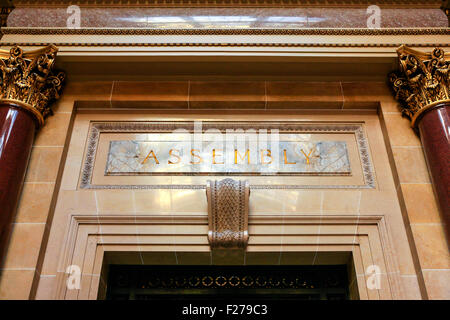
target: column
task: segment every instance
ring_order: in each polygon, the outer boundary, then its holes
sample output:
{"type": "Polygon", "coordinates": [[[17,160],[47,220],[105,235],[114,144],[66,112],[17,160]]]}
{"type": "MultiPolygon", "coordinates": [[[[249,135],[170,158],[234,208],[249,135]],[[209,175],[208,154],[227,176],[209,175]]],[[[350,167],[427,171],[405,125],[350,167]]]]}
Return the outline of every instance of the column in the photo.
{"type": "Polygon", "coordinates": [[[410,119],[412,127],[420,136],[425,156],[431,175],[433,186],[447,230],[447,239],[450,244],[450,205],[449,198],[450,176],[450,121],[449,117],[450,111],[450,62],[450,55],[446,54],[441,48],[436,48],[429,54],[418,51],[402,46],[397,51],[401,70],[390,75],[390,83],[404,115],[410,119]]]}
{"type": "Polygon", "coordinates": [[[49,46],[39,50],[26,52],[15,46],[9,51],[0,51],[0,85],[1,89],[0,98],[0,260],[4,257],[15,213],[26,171],[36,130],[44,124],[44,119],[51,114],[50,104],[59,97],[64,78],[64,74],[53,75],[52,71],[57,51],[55,46],[49,46]]]}

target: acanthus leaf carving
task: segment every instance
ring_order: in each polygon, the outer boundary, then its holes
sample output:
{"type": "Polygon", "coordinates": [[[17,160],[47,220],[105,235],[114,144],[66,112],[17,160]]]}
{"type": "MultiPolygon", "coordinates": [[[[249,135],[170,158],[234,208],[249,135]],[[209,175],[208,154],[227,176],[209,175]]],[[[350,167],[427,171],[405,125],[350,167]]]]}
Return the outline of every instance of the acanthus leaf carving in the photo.
{"type": "Polygon", "coordinates": [[[389,80],[391,87],[394,91],[395,99],[399,101],[402,114],[410,119],[413,127],[415,126],[419,115],[436,104],[446,100],[450,99],[450,84],[449,73],[450,63],[447,55],[442,48],[436,48],[429,54],[414,50],[405,46],[401,46],[397,51],[400,65],[400,70],[389,75],[389,80]]]}
{"type": "Polygon", "coordinates": [[[24,108],[34,114],[40,126],[44,124],[44,120],[47,116],[52,114],[51,104],[59,98],[61,91],[65,75],[62,71],[54,75],[53,71],[57,50],[56,46],[50,45],[43,49],[27,52],[16,46],[12,47],[9,51],[0,51],[0,86],[1,90],[0,95],[0,101],[14,103],[20,107],[24,108]]]}

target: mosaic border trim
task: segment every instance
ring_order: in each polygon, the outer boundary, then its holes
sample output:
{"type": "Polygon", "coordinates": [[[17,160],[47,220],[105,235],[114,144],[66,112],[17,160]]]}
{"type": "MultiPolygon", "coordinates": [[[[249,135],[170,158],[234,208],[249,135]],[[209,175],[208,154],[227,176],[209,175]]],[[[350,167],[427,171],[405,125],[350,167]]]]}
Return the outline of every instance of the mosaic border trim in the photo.
{"type": "Polygon", "coordinates": [[[143,28],[81,28],[77,29],[61,28],[39,28],[33,27],[29,28],[19,27],[6,27],[1,29],[3,34],[38,35],[375,35],[450,35],[450,28],[382,28],[378,29],[358,28],[285,28],[281,29],[272,28],[226,29],[218,28],[196,29],[165,29],[143,28]]]}
{"type": "MultiPolygon", "coordinates": [[[[317,7],[329,6],[340,7],[366,7],[374,2],[373,0],[130,0],[48,0],[44,1],[28,0],[14,0],[15,7],[64,6],[73,4],[90,7],[135,7],[139,6],[160,7],[186,7],[193,6],[210,7],[214,6],[225,7],[240,7],[244,6],[255,7],[263,7],[267,6],[272,7],[296,6],[317,7]]],[[[441,4],[439,0],[377,0],[376,4],[381,6],[390,7],[409,7],[412,5],[429,8],[438,8],[441,4]]]]}
{"type": "Polygon", "coordinates": [[[140,43],[134,42],[120,43],[118,42],[110,43],[66,42],[51,43],[49,42],[24,42],[20,43],[6,42],[0,44],[5,47],[12,47],[16,46],[25,47],[40,47],[52,45],[59,47],[287,47],[302,48],[325,47],[348,48],[380,48],[384,47],[391,48],[397,48],[403,45],[410,47],[450,47],[450,43],[241,43],[235,42],[223,43],[219,42],[215,43],[189,42],[182,42],[170,43],[166,42],[160,43],[140,43]]]}
{"type": "MultiPolygon", "coordinates": [[[[262,121],[255,122],[243,121],[235,121],[231,122],[223,121],[206,121],[202,122],[202,129],[212,127],[221,130],[242,128],[241,129],[251,128],[256,130],[278,128],[281,133],[300,132],[354,133],[355,135],[363,171],[365,185],[264,185],[252,184],[250,189],[374,189],[376,184],[374,171],[369,152],[368,142],[362,124],[317,124],[294,122],[262,121]]],[[[194,121],[149,121],[137,122],[92,122],[89,129],[85,159],[83,165],[81,179],[79,186],[82,189],[206,189],[206,184],[198,185],[179,184],[163,185],[95,185],[91,184],[95,161],[95,157],[101,132],[102,133],[125,133],[153,131],[170,133],[181,126],[185,129],[190,131],[194,131],[194,121]]]]}

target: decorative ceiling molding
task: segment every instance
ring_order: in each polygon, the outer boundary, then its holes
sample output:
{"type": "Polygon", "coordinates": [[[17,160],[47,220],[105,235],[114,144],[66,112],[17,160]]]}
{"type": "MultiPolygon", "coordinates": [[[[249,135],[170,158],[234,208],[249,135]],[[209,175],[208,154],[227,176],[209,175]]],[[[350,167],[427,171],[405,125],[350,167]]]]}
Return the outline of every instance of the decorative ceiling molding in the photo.
{"type": "MultiPolygon", "coordinates": [[[[89,43],[87,42],[79,43],[62,42],[58,43],[52,43],[58,47],[303,47],[301,48],[316,47],[357,48],[384,47],[398,47],[404,44],[400,43],[243,43],[239,42],[215,43],[204,43],[200,42],[190,43],[180,42],[148,43],[129,42],[125,43],[119,42],[104,43],[94,42],[89,43]]],[[[50,43],[38,42],[29,42],[15,43],[6,42],[1,43],[2,47],[12,47],[16,45],[24,47],[45,46],[50,45],[50,43]]],[[[450,47],[450,43],[409,43],[405,46],[414,47],[450,47]]]]}
{"type": "Polygon", "coordinates": [[[70,5],[75,5],[87,7],[326,7],[365,7],[375,4],[381,7],[400,8],[438,8],[442,5],[440,0],[343,0],[44,0],[40,1],[32,0],[14,0],[15,7],[66,7],[70,5]]]}
{"type": "Polygon", "coordinates": [[[450,35],[450,28],[382,28],[378,29],[358,28],[325,28],[283,29],[184,29],[165,29],[143,28],[81,28],[77,29],[63,28],[25,28],[7,27],[2,29],[3,34],[34,35],[337,35],[366,35],[370,36],[383,35],[450,35]]]}

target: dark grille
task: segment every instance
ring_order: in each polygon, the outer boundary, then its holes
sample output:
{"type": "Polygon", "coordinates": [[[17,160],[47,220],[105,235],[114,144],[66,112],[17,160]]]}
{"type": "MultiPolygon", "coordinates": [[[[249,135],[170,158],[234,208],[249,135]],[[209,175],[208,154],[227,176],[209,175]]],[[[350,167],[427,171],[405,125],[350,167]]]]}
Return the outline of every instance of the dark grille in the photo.
{"type": "Polygon", "coordinates": [[[109,272],[107,299],[119,300],[136,299],[140,300],[165,299],[215,299],[228,298],[250,299],[254,298],[263,299],[293,299],[297,300],[312,299],[348,299],[348,284],[346,266],[321,266],[313,267],[291,266],[129,266],[111,265],[109,272]]]}

